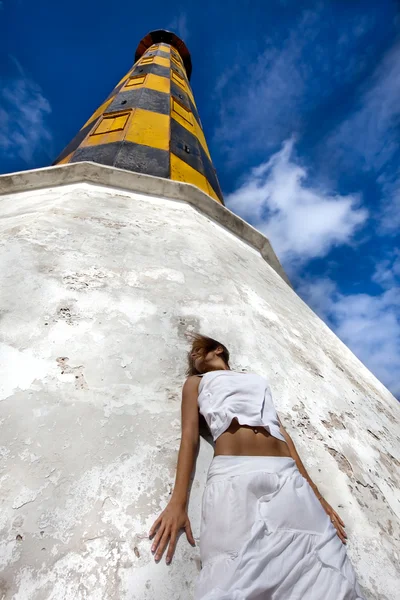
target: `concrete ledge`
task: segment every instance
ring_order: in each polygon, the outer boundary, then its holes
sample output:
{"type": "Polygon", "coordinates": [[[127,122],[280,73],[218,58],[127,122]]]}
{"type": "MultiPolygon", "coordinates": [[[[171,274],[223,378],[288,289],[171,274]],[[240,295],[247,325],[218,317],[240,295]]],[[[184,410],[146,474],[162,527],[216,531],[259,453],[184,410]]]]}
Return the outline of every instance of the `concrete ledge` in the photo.
{"type": "Polygon", "coordinates": [[[83,182],[88,183],[127,190],[133,192],[184,201],[189,203],[197,209],[259,251],[264,259],[280,276],[290,286],[290,282],[279,261],[268,239],[256,229],[193,185],[168,179],[136,173],[91,162],[80,162],[14,173],[0,176],[0,195],[15,193],[83,182]]]}

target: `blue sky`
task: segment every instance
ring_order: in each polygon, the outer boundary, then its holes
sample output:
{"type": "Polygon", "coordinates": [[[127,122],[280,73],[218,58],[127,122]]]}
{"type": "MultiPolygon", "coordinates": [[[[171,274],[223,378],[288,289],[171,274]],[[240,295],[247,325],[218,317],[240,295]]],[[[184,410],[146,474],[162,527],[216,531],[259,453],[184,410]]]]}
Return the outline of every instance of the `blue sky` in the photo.
{"type": "Polygon", "coordinates": [[[399,241],[400,215],[400,8],[396,0],[333,0],[329,1],[273,0],[210,2],[130,2],[114,4],[100,0],[53,2],[47,0],[0,0],[0,173],[48,166],[131,66],[137,42],[151,29],[168,28],[182,36],[192,53],[193,67],[192,85],[208,142],[228,207],[269,237],[296,290],[375,374],[400,398],[400,259],[399,241]]]}

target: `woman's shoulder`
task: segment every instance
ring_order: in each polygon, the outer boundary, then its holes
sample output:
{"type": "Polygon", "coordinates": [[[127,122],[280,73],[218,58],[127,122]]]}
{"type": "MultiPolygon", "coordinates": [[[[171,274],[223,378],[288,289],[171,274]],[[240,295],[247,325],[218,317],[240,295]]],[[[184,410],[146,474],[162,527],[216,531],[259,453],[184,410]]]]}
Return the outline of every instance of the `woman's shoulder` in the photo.
{"type": "Polygon", "coordinates": [[[183,385],[186,386],[195,386],[199,384],[201,380],[201,375],[193,374],[194,375],[189,375],[185,380],[183,385]]]}

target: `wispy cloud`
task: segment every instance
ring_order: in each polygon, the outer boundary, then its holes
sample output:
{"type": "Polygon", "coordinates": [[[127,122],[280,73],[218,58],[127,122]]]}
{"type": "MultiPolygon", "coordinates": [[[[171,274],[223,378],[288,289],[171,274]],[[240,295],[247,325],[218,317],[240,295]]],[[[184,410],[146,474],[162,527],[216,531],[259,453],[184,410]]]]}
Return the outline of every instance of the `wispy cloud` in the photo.
{"type": "Polygon", "coordinates": [[[0,79],[0,120],[2,124],[0,132],[0,155],[8,159],[18,157],[29,164],[37,150],[44,148],[51,142],[52,136],[45,121],[51,110],[50,104],[44,96],[40,87],[26,75],[17,61],[13,59],[18,72],[14,77],[0,79]]]}
{"type": "Polygon", "coordinates": [[[364,89],[360,91],[358,103],[350,115],[323,144],[328,156],[336,158],[344,168],[360,168],[373,174],[381,191],[379,222],[381,234],[397,233],[400,225],[400,171],[398,167],[400,156],[399,129],[400,125],[400,43],[396,43],[383,58],[371,76],[364,84],[364,89]]]}
{"type": "Polygon", "coordinates": [[[373,275],[372,280],[379,284],[383,289],[390,289],[397,286],[400,286],[400,250],[397,248],[387,254],[387,257],[376,265],[375,273],[373,275]]]}
{"type": "MultiPolygon", "coordinates": [[[[382,194],[379,218],[379,231],[384,235],[393,234],[398,235],[400,227],[400,170],[394,166],[392,173],[389,168],[378,178],[378,182],[381,186],[382,194]]],[[[400,147],[399,145],[398,158],[400,161],[400,147]]]]}
{"type": "MultiPolygon", "coordinates": [[[[339,292],[336,284],[331,279],[322,279],[315,281],[305,281],[298,287],[297,291],[303,298],[332,328],[342,340],[359,358],[391,391],[400,401],[400,381],[398,375],[400,371],[400,285],[392,287],[375,296],[366,294],[360,294],[344,295],[339,292]]],[[[377,266],[381,274],[376,277],[380,279],[386,267],[377,266]]],[[[384,275],[384,282],[388,283],[388,279],[384,275]]]]}
{"type": "Polygon", "coordinates": [[[344,120],[327,142],[332,147],[342,154],[346,162],[350,155],[352,160],[362,159],[365,168],[372,168],[377,171],[389,161],[395,151],[399,149],[398,136],[398,127],[400,123],[400,105],[398,100],[400,95],[400,43],[398,43],[386,54],[369,79],[365,82],[364,89],[360,91],[358,103],[348,118],[344,120]]]}
{"type": "Polygon", "coordinates": [[[173,18],[171,22],[167,25],[167,29],[178,35],[186,44],[189,37],[188,19],[186,13],[183,12],[173,18]]]}
{"type": "Polygon", "coordinates": [[[220,96],[219,125],[215,132],[215,139],[222,143],[230,158],[236,153],[238,148],[247,151],[261,147],[265,151],[296,129],[298,112],[293,110],[291,118],[286,117],[299,102],[305,90],[305,81],[298,64],[303,45],[294,32],[281,49],[267,41],[265,51],[249,63],[234,61],[234,65],[221,74],[215,86],[215,93],[220,96]]]}
{"type": "MultiPolygon", "coordinates": [[[[400,120],[400,43],[385,51],[387,40],[377,38],[374,30],[381,14],[370,10],[364,19],[357,8],[351,15],[351,6],[332,32],[332,18],[326,3],[319,3],[317,10],[304,12],[302,17],[286,36],[279,30],[280,39],[266,39],[263,51],[257,56],[239,51],[214,88],[215,99],[220,105],[220,122],[215,134],[215,143],[221,148],[225,164],[256,164],[226,198],[227,206],[267,236],[289,274],[297,276],[297,289],[307,302],[393,393],[400,396],[400,386],[397,375],[400,369],[400,253],[386,250],[391,242],[382,235],[398,233],[400,225],[400,146],[398,139],[400,120]],[[322,261],[316,264],[313,259],[326,257],[327,270],[333,248],[359,244],[360,232],[370,243],[376,235],[376,253],[385,257],[371,274],[367,257],[362,263],[357,283],[371,289],[381,288],[378,293],[343,294],[339,284],[326,277],[316,278],[310,274],[322,268],[322,261]],[[382,192],[380,209],[379,200],[367,186],[371,179],[382,192]],[[307,163],[295,155],[294,139],[298,139],[301,156],[309,156],[307,163]],[[341,188],[352,193],[336,193],[335,175],[340,176],[341,188]],[[354,189],[363,190],[363,195],[354,193],[354,189]],[[377,237],[376,224],[382,237],[377,237]]],[[[340,282],[340,265],[336,265],[336,270],[340,282]]],[[[343,272],[348,271],[350,265],[343,265],[343,272]]]]}
{"type": "Polygon", "coordinates": [[[359,52],[353,54],[352,49],[359,45],[361,39],[375,25],[372,17],[349,16],[343,25],[339,23],[336,34],[328,25],[331,20],[330,9],[320,4],[316,10],[305,10],[295,27],[285,36],[279,31],[280,38],[269,37],[264,40],[264,49],[257,55],[249,55],[247,49],[233,47],[231,53],[233,65],[219,76],[214,89],[216,101],[219,105],[219,125],[215,131],[215,143],[223,147],[225,160],[233,164],[243,158],[243,152],[272,150],[293,132],[300,133],[310,112],[327,102],[332,92],[343,88],[356,74],[365,68],[370,52],[367,45],[359,52]],[[327,52],[326,37],[330,37],[331,43],[327,52]]]}
{"type": "Polygon", "coordinates": [[[249,222],[268,237],[279,257],[287,268],[299,263],[303,263],[313,258],[326,256],[334,246],[352,243],[353,234],[367,220],[367,211],[360,207],[360,197],[353,195],[342,196],[310,185],[307,179],[307,170],[292,159],[294,140],[287,140],[280,151],[273,155],[268,161],[253,169],[240,187],[234,192],[226,197],[226,204],[228,208],[249,222]]]}

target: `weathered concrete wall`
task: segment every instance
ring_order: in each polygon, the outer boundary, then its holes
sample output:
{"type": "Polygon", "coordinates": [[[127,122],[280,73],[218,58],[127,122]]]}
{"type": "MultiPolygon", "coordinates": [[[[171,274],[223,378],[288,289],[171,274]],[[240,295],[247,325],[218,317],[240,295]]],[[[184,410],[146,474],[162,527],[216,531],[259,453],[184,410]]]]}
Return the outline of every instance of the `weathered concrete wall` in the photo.
{"type": "MultiPolygon", "coordinates": [[[[1,342],[0,419],[1,427],[0,598],[20,600],[62,599],[189,600],[199,566],[198,549],[190,546],[182,535],[172,565],[154,563],[146,533],[167,501],[173,483],[180,432],[180,397],[189,345],[185,332],[199,330],[223,341],[232,350],[232,368],[257,372],[270,377],[276,405],[314,480],[345,521],[349,535],[349,552],[368,600],[398,599],[399,523],[400,408],[395,399],[312,312],[255,249],[187,203],[82,183],[3,196],[0,202],[1,252],[1,342]]],[[[189,508],[194,534],[198,539],[201,494],[212,453],[211,445],[203,439],[189,508]]]]}

